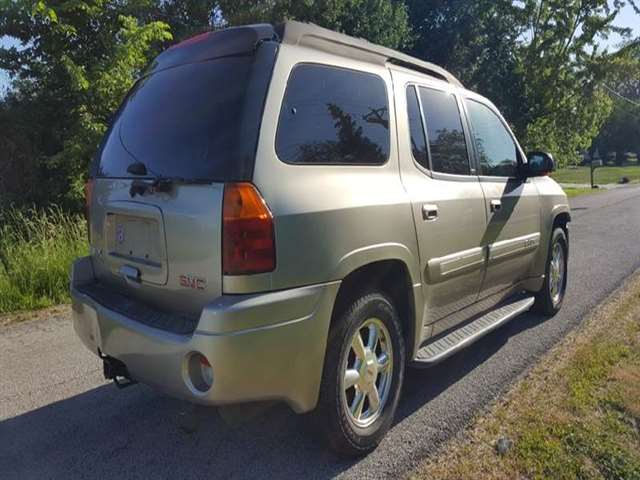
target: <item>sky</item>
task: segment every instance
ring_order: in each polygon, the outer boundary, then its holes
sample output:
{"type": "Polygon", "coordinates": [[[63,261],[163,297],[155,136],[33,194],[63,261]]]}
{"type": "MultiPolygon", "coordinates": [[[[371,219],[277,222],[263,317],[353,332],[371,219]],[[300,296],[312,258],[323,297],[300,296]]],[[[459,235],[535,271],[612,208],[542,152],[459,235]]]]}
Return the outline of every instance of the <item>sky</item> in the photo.
{"type": "MultiPolygon", "coordinates": [[[[620,13],[616,19],[615,25],[622,27],[627,27],[632,28],[634,37],[640,37],[640,15],[636,14],[631,6],[627,5],[620,13]]],[[[9,79],[5,71],[0,70],[0,97],[6,89],[8,85],[9,79]]],[[[619,35],[612,35],[605,43],[609,48],[609,50],[615,50],[620,41],[619,35]]],[[[17,45],[15,41],[9,37],[5,36],[5,37],[0,38],[0,47],[5,47],[17,45]]]]}

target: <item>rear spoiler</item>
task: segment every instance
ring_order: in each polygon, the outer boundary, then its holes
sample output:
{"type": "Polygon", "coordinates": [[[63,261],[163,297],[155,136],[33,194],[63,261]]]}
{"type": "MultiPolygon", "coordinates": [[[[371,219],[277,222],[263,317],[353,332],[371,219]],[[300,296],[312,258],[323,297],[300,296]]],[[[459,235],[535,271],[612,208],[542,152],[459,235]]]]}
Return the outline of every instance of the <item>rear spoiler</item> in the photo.
{"type": "Polygon", "coordinates": [[[149,66],[144,73],[144,76],[169,68],[188,63],[194,63],[226,56],[248,54],[255,51],[258,45],[265,41],[278,41],[278,37],[273,26],[268,24],[257,24],[248,26],[234,27],[212,32],[206,32],[174,45],[161,53],[149,66]]]}

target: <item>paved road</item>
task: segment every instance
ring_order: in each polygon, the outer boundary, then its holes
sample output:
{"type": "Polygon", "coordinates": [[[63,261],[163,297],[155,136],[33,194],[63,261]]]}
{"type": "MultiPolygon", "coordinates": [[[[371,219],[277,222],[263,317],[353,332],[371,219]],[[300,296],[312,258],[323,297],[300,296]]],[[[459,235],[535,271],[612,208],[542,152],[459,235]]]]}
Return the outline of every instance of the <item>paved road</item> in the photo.
{"type": "Polygon", "coordinates": [[[315,439],[306,416],[297,416],[281,405],[249,406],[220,409],[201,409],[161,395],[142,385],[121,391],[102,381],[99,362],[75,338],[67,315],[14,325],[0,333],[0,478],[198,478],[323,478],[335,476],[366,478],[396,477],[416,465],[425,455],[433,454],[443,441],[457,433],[566,333],[577,325],[593,307],[640,266],[640,187],[629,187],[574,200],[571,231],[570,286],[562,313],[546,321],[531,313],[523,316],[432,370],[410,370],[395,426],[377,451],[361,461],[343,461],[324,451],[320,442],[315,439]]]}

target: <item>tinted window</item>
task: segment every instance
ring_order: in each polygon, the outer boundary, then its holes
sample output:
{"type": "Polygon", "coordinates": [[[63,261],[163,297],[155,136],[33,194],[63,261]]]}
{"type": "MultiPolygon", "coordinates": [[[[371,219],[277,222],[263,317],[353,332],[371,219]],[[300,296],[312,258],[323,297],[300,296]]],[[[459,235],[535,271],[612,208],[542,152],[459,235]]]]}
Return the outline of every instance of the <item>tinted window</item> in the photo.
{"type": "Polygon", "coordinates": [[[421,87],[420,92],[425,118],[433,171],[454,174],[470,174],[470,169],[469,161],[461,119],[455,96],[445,92],[421,87]]]}
{"type": "Polygon", "coordinates": [[[250,81],[253,56],[223,58],[204,62],[192,63],[160,71],[139,80],[123,103],[99,155],[98,176],[128,177],[127,167],[134,162],[143,162],[150,176],[177,176],[186,178],[227,180],[245,176],[246,157],[254,152],[259,123],[254,122],[250,130],[243,118],[246,97],[264,96],[264,91],[248,88],[250,81]]]}
{"type": "Polygon", "coordinates": [[[517,176],[517,153],[516,146],[511,136],[497,115],[489,107],[474,101],[466,101],[474,138],[479,157],[481,171],[482,175],[513,177],[517,176]]]}
{"type": "Polygon", "coordinates": [[[382,79],[370,74],[332,67],[308,64],[296,67],[290,77],[280,115],[276,144],[277,153],[281,160],[291,163],[318,164],[382,164],[387,160],[389,153],[389,119],[386,89],[382,79]]]}
{"type": "Polygon", "coordinates": [[[413,155],[417,162],[424,167],[428,169],[428,156],[425,136],[417,94],[414,85],[407,87],[407,102],[410,137],[411,144],[413,155]]]}

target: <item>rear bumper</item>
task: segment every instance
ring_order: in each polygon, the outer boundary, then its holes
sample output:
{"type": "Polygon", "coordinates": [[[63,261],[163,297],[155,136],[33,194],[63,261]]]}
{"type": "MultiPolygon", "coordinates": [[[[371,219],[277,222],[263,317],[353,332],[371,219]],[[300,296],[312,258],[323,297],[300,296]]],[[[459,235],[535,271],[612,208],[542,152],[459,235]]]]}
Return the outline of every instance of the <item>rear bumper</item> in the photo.
{"type": "Polygon", "coordinates": [[[223,295],[204,308],[195,331],[192,335],[180,335],[144,325],[106,307],[78,289],[80,285],[95,281],[90,257],[84,257],[73,263],[71,284],[74,328],[83,343],[94,353],[100,352],[124,362],[132,378],[175,396],[197,403],[213,405],[272,399],[284,400],[298,413],[312,410],[317,402],[331,313],[340,282],[336,282],[256,295],[223,295]],[[205,355],[213,367],[213,386],[206,392],[200,392],[191,385],[188,370],[188,357],[195,352],[205,355]]]}

